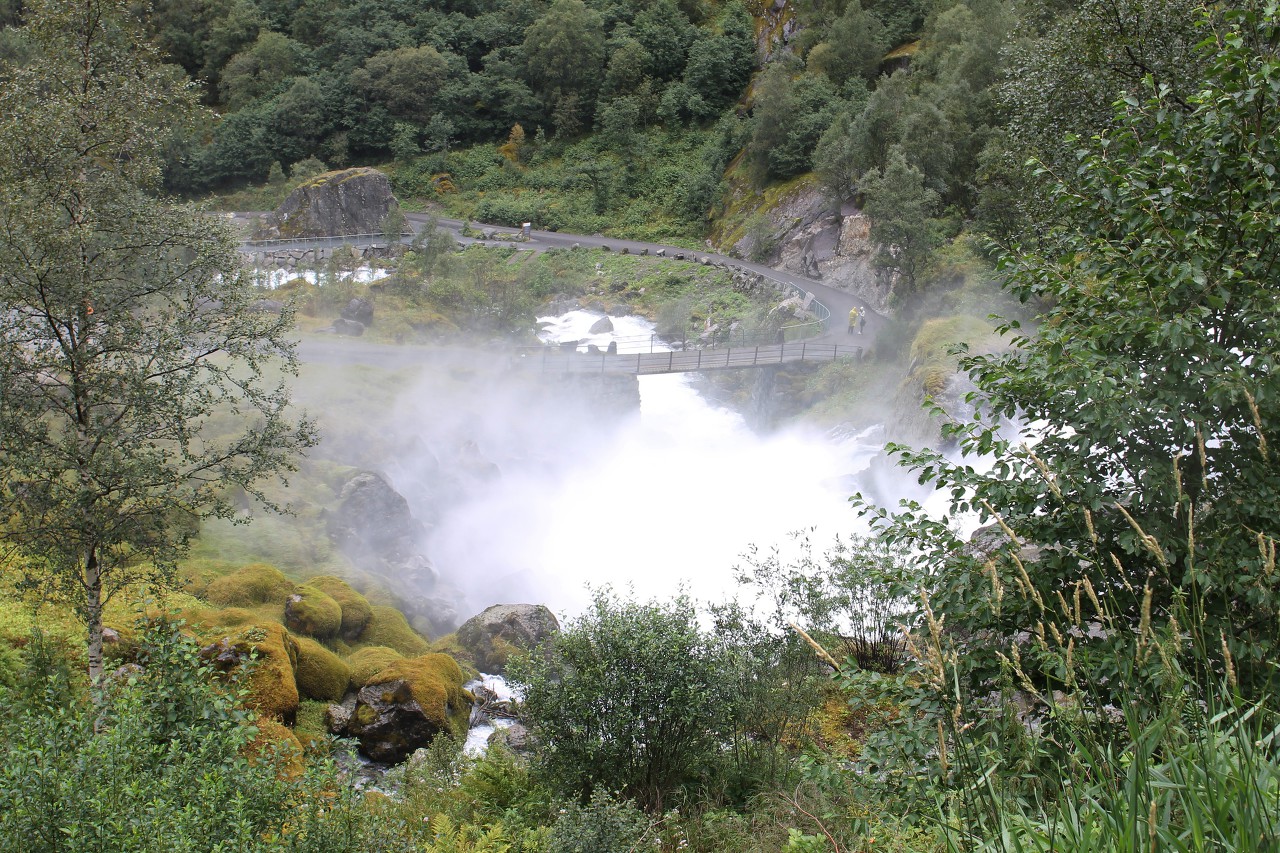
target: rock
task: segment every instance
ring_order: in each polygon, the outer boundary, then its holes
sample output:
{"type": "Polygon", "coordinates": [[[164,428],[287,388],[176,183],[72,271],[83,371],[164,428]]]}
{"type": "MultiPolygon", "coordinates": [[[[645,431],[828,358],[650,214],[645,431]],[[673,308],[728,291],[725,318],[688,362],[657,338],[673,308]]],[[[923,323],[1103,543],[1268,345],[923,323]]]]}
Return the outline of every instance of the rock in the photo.
{"type": "Polygon", "coordinates": [[[365,327],[371,326],[373,322],[374,310],[372,303],[368,300],[359,298],[352,298],[344,308],[341,314],[343,319],[356,322],[365,327]]]}
{"type": "Polygon", "coordinates": [[[309,699],[334,701],[343,697],[347,690],[351,675],[351,667],[334,653],[309,637],[296,638],[298,648],[296,682],[300,694],[309,699]]]}
{"type": "Polygon", "coordinates": [[[369,234],[379,234],[388,215],[399,211],[399,205],[393,194],[387,177],[375,169],[360,167],[321,174],[305,182],[293,191],[275,212],[262,218],[259,229],[253,235],[254,239],[281,239],[369,234]]]}
{"type": "Polygon", "coordinates": [[[401,761],[417,749],[428,746],[437,734],[448,731],[458,734],[464,732],[471,705],[470,698],[463,688],[463,675],[456,661],[447,655],[437,653],[395,662],[379,673],[357,694],[356,706],[347,726],[348,733],[359,740],[361,752],[372,760],[393,763],[401,761]]]}
{"type": "Polygon", "coordinates": [[[614,326],[612,321],[607,315],[594,322],[589,330],[589,334],[602,334],[614,331],[614,326]]]}
{"type": "Polygon", "coordinates": [[[119,643],[121,638],[119,632],[112,628],[103,626],[102,631],[102,641],[104,645],[109,645],[119,643]]]}
{"type": "Polygon", "coordinates": [[[310,637],[330,638],[337,635],[342,625],[342,611],[337,602],[325,593],[313,586],[305,585],[299,587],[285,599],[283,622],[290,631],[310,637]]]}
{"type": "Polygon", "coordinates": [[[365,326],[361,323],[342,317],[335,319],[330,328],[335,334],[356,337],[362,336],[365,330],[365,326]]]}
{"type": "Polygon", "coordinates": [[[504,604],[492,606],[465,622],[457,631],[457,642],[470,654],[478,670],[489,673],[502,673],[511,652],[530,650],[560,630],[558,622],[546,605],[504,604]]]}
{"type": "Polygon", "coordinates": [[[355,590],[345,581],[337,577],[325,575],[311,578],[307,584],[325,593],[339,605],[341,616],[339,632],[342,638],[350,642],[358,638],[364,630],[372,617],[372,610],[366,598],[355,590]]]}
{"type": "Polygon", "coordinates": [[[251,307],[255,310],[264,313],[281,314],[286,306],[282,301],[271,299],[261,299],[254,302],[251,307]]]}
{"type": "Polygon", "coordinates": [[[297,585],[272,565],[257,563],[241,567],[232,574],[216,578],[209,583],[202,597],[221,607],[249,607],[262,604],[281,604],[297,585]]]}
{"type": "Polygon", "coordinates": [[[404,657],[398,650],[384,646],[368,646],[351,654],[347,659],[349,667],[349,688],[355,692],[364,687],[375,675],[396,661],[404,657]]]}
{"type": "Polygon", "coordinates": [[[372,557],[388,562],[398,563],[408,559],[414,552],[417,539],[425,532],[410,511],[407,501],[379,474],[367,471],[356,474],[343,487],[339,496],[339,503],[328,522],[329,535],[343,551],[358,561],[363,557],[372,557]]]}
{"type": "Polygon", "coordinates": [[[350,692],[345,695],[340,703],[330,704],[325,710],[325,722],[330,733],[341,736],[346,734],[350,720],[355,710],[358,698],[357,692],[350,692]]]}
{"type": "Polygon", "coordinates": [[[533,740],[531,734],[526,727],[518,723],[514,723],[506,728],[498,728],[489,736],[488,745],[502,745],[512,752],[518,754],[527,754],[531,752],[533,747],[533,740]]]}
{"type": "Polygon", "coordinates": [[[296,716],[300,699],[295,678],[298,654],[298,644],[279,623],[267,622],[247,626],[235,634],[225,636],[200,649],[200,656],[211,662],[218,671],[230,672],[246,661],[255,659],[249,678],[250,706],[264,717],[280,720],[291,726],[296,716]]]}

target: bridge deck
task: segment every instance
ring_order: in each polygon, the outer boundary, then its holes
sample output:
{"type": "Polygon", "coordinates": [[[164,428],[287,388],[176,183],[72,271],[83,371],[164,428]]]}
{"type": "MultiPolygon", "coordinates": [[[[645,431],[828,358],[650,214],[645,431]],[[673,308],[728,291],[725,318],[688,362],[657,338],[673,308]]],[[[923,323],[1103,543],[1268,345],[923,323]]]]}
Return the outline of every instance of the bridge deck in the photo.
{"type": "Polygon", "coordinates": [[[640,375],[759,367],[786,363],[831,361],[840,358],[862,359],[863,347],[807,342],[741,347],[714,347],[680,351],[613,355],[567,352],[550,346],[522,352],[517,363],[543,372],[576,373],[625,373],[640,375]]]}

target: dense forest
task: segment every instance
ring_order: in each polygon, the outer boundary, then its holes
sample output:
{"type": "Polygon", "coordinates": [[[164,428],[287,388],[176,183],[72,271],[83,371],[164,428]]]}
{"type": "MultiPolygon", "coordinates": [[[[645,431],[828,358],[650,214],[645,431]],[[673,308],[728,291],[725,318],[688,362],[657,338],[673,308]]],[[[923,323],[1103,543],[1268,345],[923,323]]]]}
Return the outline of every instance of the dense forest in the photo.
{"type": "MultiPolygon", "coordinates": [[[[430,3],[349,0],[0,0],[0,591],[0,850],[777,851],[1268,851],[1280,849],[1280,721],[1277,717],[1280,359],[1276,282],[1280,212],[1280,9],[1270,0],[1207,5],[1187,0],[747,0],[482,0],[430,3]],[[348,413],[329,422],[355,435],[363,407],[389,409],[406,371],[299,364],[295,336],[369,290],[292,281],[273,312],[240,267],[237,235],[206,209],[275,198],[325,169],[372,164],[387,172],[404,205],[490,222],[729,247],[747,233],[755,260],[770,261],[788,225],[782,200],[797,192],[866,215],[877,267],[892,287],[883,334],[864,365],[837,364],[796,380],[797,397],[853,400],[817,413],[848,420],[870,381],[893,383],[927,405],[958,377],[966,406],[934,409],[934,449],[889,445],[885,455],[950,502],[947,516],[853,498],[871,533],[791,562],[751,549],[738,569],[744,605],[642,600],[604,588],[557,632],[482,642],[439,630],[322,536],[354,470],[316,453],[318,426],[291,404],[300,389],[348,413]],[[350,746],[329,736],[343,697],[365,692],[342,726],[371,726],[376,702],[415,705],[431,743],[364,791],[350,746]],[[515,708],[481,695],[488,712],[516,715],[529,737],[463,756],[469,677],[496,665],[525,691],[515,708]],[[309,490],[294,523],[275,516],[289,475],[309,490]],[[266,516],[244,532],[250,506],[266,516]]],[[[653,314],[677,312],[693,286],[745,323],[757,309],[721,273],[698,264],[564,250],[524,264],[494,248],[461,250],[428,229],[378,291],[393,339],[427,328],[520,341],[540,299],[607,290],[653,314]]],[[[469,367],[440,382],[490,382],[469,367]]]]}

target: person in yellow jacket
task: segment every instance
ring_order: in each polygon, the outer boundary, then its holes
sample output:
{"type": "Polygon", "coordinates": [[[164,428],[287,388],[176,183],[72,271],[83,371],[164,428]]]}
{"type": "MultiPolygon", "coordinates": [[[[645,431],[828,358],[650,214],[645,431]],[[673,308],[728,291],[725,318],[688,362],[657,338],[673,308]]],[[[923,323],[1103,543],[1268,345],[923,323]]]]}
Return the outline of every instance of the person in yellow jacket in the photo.
{"type": "Polygon", "coordinates": [[[848,333],[852,334],[860,318],[860,312],[857,307],[853,307],[850,311],[848,317],[848,333]]]}

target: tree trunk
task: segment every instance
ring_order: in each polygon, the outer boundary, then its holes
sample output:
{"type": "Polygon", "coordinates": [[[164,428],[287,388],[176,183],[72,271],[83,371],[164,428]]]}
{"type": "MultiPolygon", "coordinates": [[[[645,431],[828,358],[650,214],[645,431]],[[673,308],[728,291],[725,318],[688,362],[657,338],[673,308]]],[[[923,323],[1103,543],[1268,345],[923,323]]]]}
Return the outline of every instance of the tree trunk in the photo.
{"type": "Polygon", "coordinates": [[[102,588],[101,567],[96,554],[96,549],[91,548],[86,558],[85,573],[85,615],[88,631],[87,647],[88,665],[90,683],[96,697],[102,680],[103,660],[102,588]]]}

